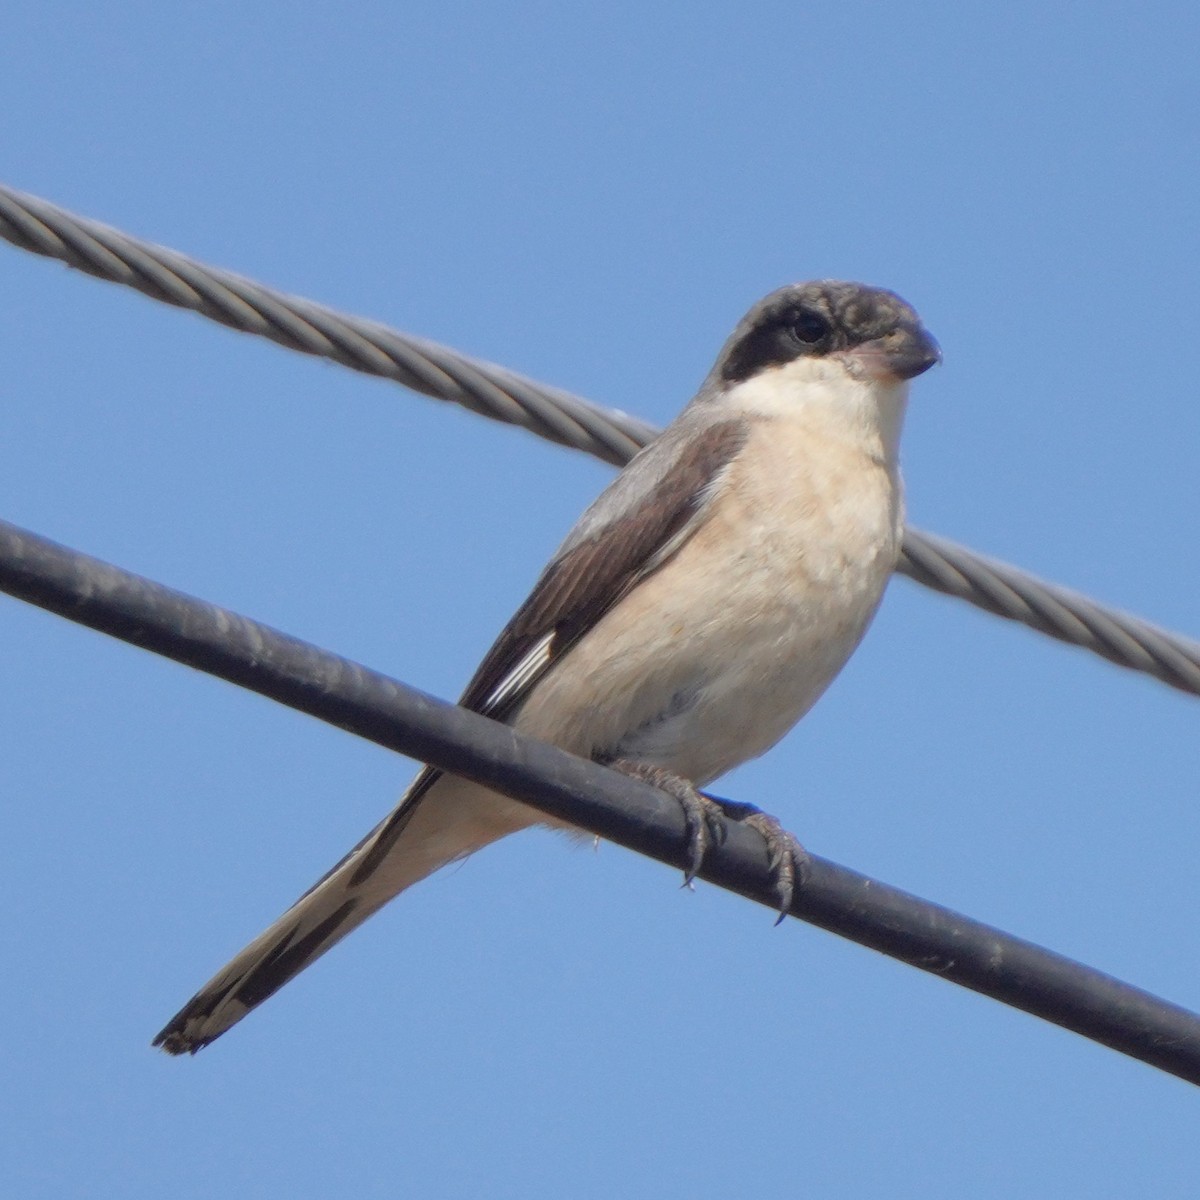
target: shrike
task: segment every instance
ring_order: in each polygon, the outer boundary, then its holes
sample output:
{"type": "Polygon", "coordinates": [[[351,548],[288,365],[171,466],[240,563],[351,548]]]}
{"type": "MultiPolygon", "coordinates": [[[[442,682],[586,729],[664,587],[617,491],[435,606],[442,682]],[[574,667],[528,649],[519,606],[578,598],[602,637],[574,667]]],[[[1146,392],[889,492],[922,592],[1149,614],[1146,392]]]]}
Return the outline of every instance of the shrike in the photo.
{"type": "MultiPolygon", "coordinates": [[[[460,703],[525,733],[654,782],[678,798],[687,814],[693,867],[703,854],[714,803],[695,789],[772,746],[816,701],[852,653],[873,617],[900,551],[904,503],[896,453],[910,380],[936,364],[940,351],[912,308],[892,292],[846,282],[822,281],[784,287],[759,302],[737,326],[695,398],[653,443],[643,449],[584,513],[481,664],[460,703]]],[[[549,820],[530,807],[426,766],[393,812],[275,923],[208,983],[154,1040],[171,1054],[194,1053],[220,1035],[397,894],[436,870],[509,833],[549,820]]],[[[786,902],[802,850],[768,818],[752,814],[772,847],[782,899],[786,902]]]]}

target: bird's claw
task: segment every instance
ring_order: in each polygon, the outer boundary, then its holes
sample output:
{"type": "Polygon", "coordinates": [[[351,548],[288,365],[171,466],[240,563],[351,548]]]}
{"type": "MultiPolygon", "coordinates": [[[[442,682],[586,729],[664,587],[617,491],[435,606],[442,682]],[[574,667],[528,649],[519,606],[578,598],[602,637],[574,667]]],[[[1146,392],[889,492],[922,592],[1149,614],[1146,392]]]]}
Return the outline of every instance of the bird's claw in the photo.
{"type": "Polygon", "coordinates": [[[682,887],[692,887],[710,847],[722,843],[726,835],[726,820],[733,820],[755,829],[766,840],[769,857],[769,868],[777,901],[777,925],[788,915],[797,889],[803,885],[812,860],[795,836],[783,828],[777,819],[752,805],[714,797],[700,791],[688,781],[661,768],[626,760],[617,760],[609,763],[615,769],[659,788],[678,802],[685,817],[687,845],[687,862],[682,887]]]}
{"type": "Polygon", "coordinates": [[[725,836],[725,812],[720,803],[700,791],[688,781],[662,768],[619,758],[608,763],[614,769],[652,785],[667,793],[680,805],[685,819],[687,848],[687,860],[682,887],[691,888],[710,847],[723,841],[725,836]]]}
{"type": "Polygon", "coordinates": [[[717,803],[681,779],[682,788],[671,789],[669,793],[679,802],[684,813],[687,831],[688,861],[682,886],[691,888],[710,847],[723,842],[725,835],[725,819],[723,811],[717,803]]]}
{"type": "Polygon", "coordinates": [[[754,811],[742,818],[742,822],[759,832],[766,841],[769,855],[769,867],[778,903],[776,925],[780,924],[789,913],[797,889],[802,887],[811,865],[811,857],[794,835],[784,829],[776,818],[764,812],[754,811]]]}

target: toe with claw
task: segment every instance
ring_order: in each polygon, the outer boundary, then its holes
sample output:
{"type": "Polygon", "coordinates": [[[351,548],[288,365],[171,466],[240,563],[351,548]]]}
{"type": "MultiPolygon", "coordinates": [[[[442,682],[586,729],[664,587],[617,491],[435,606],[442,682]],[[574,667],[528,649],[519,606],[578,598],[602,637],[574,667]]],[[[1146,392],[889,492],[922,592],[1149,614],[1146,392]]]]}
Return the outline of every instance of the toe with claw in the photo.
{"type": "Polygon", "coordinates": [[[701,867],[708,849],[724,840],[727,820],[736,821],[756,830],[766,841],[769,857],[769,868],[777,900],[778,924],[788,915],[796,890],[802,886],[811,862],[810,856],[793,834],[784,829],[777,819],[752,805],[716,797],[700,791],[688,781],[662,768],[619,758],[607,764],[615,769],[663,790],[680,804],[684,814],[687,831],[688,862],[684,876],[684,887],[691,886],[701,867]]]}
{"type": "Polygon", "coordinates": [[[795,836],[783,828],[776,818],[752,805],[711,796],[712,802],[717,805],[728,819],[744,824],[756,830],[766,840],[769,857],[769,866],[777,901],[777,926],[788,914],[797,889],[802,887],[811,863],[811,857],[795,836]]]}
{"type": "Polygon", "coordinates": [[[688,781],[662,768],[619,758],[606,764],[622,773],[650,784],[665,792],[679,803],[685,817],[688,855],[684,876],[683,887],[691,886],[701,867],[708,849],[724,840],[726,813],[721,804],[697,789],[688,781]]]}

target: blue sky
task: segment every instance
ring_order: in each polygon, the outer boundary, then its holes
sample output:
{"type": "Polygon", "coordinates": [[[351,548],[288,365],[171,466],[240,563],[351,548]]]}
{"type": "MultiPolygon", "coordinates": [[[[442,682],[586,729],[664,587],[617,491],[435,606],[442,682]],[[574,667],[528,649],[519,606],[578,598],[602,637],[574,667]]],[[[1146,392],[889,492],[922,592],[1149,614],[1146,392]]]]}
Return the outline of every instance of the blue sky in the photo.
{"type": "MultiPolygon", "coordinates": [[[[912,521],[1173,627],[1199,633],[1196,331],[1189,316],[1200,272],[1198,11],[1189,3],[481,5],[74,4],[12,0],[0,49],[3,180],[200,258],[436,339],[663,423],[686,401],[744,308],[781,282],[831,275],[892,286],[917,306],[944,346],[945,366],[917,381],[904,446],[912,521]]],[[[830,1196],[1194,1195],[1197,1098],[1192,1087],[996,1004],[706,887],[683,893],[673,873],[609,845],[592,854],[543,833],[511,839],[406,895],[205,1054],[179,1062],[151,1051],[148,1040],[187,997],[389,809],[414,768],[391,754],[227,686],[0,597],[0,905],[1,1021],[0,1182],[11,1196],[722,1197],[772,1191],[830,1196]]],[[[603,464],[338,367],[300,357],[1,245],[0,516],[348,655],[442,696],[453,697],[578,512],[611,475],[603,464]]],[[[721,791],[777,811],[812,849],[1193,1006],[1200,1007],[1196,700],[897,579],[862,649],[818,708],[773,753],[729,776],[721,791]]]]}

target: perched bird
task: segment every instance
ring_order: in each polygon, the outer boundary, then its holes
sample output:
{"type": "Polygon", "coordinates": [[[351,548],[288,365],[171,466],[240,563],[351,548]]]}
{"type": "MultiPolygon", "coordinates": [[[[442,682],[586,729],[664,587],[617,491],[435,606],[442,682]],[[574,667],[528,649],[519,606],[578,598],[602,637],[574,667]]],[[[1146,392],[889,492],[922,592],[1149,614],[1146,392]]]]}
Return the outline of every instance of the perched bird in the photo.
{"type": "MultiPolygon", "coordinates": [[[[820,281],[783,287],[758,303],[738,325],[694,399],[655,441],[642,450],[583,514],[479,667],[460,703],[531,735],[653,782],[677,797],[687,814],[693,872],[719,808],[696,789],[772,746],[816,701],[855,649],[876,610],[900,551],[904,509],[897,451],[910,380],[939,361],[940,351],[912,308],[893,293],[855,283],[820,281]]],[[[511,832],[548,820],[535,809],[426,766],[392,813],[276,922],[218,973],[154,1040],[171,1054],[194,1053],[218,1037],[393,897],[436,870],[511,832]]],[[[804,852],[771,818],[751,813],[772,849],[784,908],[804,852]]]]}

